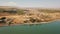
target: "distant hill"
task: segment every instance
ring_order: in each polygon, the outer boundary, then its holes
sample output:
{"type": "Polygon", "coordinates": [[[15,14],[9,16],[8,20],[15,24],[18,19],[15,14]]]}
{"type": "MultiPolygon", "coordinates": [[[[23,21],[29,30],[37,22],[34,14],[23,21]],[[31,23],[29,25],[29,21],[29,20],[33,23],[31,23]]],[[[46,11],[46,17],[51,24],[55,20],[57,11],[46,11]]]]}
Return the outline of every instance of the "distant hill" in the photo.
{"type": "Polygon", "coordinates": [[[0,8],[15,8],[17,7],[9,6],[0,6],[0,8]]]}

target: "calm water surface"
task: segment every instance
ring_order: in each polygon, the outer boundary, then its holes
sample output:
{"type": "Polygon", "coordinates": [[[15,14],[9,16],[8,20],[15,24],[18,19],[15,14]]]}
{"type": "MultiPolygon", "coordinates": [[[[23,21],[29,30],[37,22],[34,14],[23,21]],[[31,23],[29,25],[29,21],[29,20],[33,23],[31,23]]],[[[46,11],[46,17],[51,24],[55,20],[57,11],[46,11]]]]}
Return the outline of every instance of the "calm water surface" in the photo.
{"type": "Polygon", "coordinates": [[[60,21],[55,21],[53,22],[48,24],[44,24],[34,25],[18,25],[12,26],[0,27],[0,34],[60,34],[60,21]]]}

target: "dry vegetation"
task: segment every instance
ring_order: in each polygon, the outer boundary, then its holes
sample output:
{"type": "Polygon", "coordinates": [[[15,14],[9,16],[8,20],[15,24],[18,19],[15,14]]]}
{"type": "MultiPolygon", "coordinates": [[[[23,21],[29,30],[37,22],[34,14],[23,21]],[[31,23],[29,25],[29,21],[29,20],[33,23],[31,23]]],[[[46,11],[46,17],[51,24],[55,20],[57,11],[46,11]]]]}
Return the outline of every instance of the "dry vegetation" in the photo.
{"type": "Polygon", "coordinates": [[[4,8],[0,8],[0,20],[3,20],[1,18],[5,17],[6,19],[5,18],[6,23],[21,24],[26,23],[34,23],[47,22],[58,19],[60,19],[60,10],[48,9],[32,9],[34,8],[27,9],[23,9],[11,8],[6,9],[4,8]]]}

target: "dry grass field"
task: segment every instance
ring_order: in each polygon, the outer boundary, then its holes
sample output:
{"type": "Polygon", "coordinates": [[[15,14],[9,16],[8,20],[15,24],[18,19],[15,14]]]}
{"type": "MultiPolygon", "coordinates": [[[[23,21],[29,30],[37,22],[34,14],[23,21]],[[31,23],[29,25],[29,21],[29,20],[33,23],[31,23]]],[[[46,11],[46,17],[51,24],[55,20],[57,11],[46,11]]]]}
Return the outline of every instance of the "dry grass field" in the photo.
{"type": "Polygon", "coordinates": [[[30,8],[30,9],[29,8],[21,9],[21,8],[20,9],[17,9],[17,8],[9,8],[7,9],[6,7],[5,8],[0,8],[0,20],[2,17],[5,17],[6,18],[6,23],[12,22],[11,23],[13,23],[13,24],[34,23],[36,22],[36,23],[40,23],[40,22],[48,22],[48,21],[56,20],[56,19],[60,19],[60,10],[56,10],[56,9],[54,10],[54,9],[42,9],[40,8],[40,9],[37,9],[36,8],[34,9],[34,8],[30,8]],[[6,9],[5,8],[6,8],[6,9]]]}

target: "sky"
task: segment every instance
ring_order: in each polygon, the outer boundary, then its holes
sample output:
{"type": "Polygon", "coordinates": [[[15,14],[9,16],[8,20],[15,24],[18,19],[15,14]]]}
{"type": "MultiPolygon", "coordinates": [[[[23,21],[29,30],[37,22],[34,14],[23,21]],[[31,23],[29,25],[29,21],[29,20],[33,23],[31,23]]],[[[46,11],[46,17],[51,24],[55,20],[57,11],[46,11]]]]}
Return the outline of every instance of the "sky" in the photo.
{"type": "Polygon", "coordinates": [[[37,7],[50,8],[60,8],[60,0],[0,0],[0,6],[11,6],[24,7],[37,7]]]}

